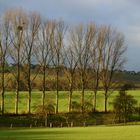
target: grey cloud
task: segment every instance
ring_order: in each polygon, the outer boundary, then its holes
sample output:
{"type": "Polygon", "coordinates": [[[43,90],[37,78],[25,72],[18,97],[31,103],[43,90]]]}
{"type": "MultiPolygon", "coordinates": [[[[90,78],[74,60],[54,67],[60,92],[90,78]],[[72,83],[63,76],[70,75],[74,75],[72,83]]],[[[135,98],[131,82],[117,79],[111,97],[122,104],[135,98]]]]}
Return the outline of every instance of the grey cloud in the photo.
{"type": "Polygon", "coordinates": [[[136,53],[140,52],[140,20],[140,1],[138,0],[0,0],[0,11],[4,11],[4,9],[16,7],[21,7],[24,9],[31,11],[36,11],[40,13],[42,14],[40,15],[46,16],[50,18],[62,18],[67,22],[71,24],[81,23],[82,22],[86,23],[92,21],[94,21],[99,24],[107,24],[111,25],[119,30],[124,33],[124,34],[126,38],[126,44],[128,45],[128,49],[127,56],[129,61],[126,65],[126,68],[131,69],[137,70],[139,69],[140,70],[138,59],[137,57],[133,57],[135,52],[136,53]]]}

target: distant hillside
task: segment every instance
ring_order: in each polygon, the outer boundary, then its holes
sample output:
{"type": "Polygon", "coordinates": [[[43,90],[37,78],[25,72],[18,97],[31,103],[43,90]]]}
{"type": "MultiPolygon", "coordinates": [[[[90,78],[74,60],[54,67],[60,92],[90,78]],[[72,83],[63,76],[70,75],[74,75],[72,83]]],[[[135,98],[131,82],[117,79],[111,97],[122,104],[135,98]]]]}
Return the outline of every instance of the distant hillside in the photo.
{"type": "Polygon", "coordinates": [[[125,70],[123,71],[119,71],[120,76],[118,76],[122,78],[120,79],[124,80],[122,81],[128,84],[135,85],[135,88],[140,88],[140,72],[130,71],[125,70]]]}

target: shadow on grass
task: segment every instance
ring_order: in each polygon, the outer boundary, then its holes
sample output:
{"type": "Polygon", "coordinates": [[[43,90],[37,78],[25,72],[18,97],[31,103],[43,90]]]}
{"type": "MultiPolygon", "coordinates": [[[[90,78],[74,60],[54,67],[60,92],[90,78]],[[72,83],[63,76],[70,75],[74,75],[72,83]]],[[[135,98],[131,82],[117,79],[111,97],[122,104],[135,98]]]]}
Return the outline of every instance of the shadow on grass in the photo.
{"type": "Polygon", "coordinates": [[[67,139],[66,136],[70,136],[72,134],[73,136],[75,132],[76,133],[75,131],[67,131],[67,129],[64,130],[63,128],[63,130],[59,129],[60,130],[50,129],[27,129],[23,130],[25,129],[20,130],[20,128],[18,129],[14,129],[0,130],[0,140],[48,140],[63,139],[67,139]]]}

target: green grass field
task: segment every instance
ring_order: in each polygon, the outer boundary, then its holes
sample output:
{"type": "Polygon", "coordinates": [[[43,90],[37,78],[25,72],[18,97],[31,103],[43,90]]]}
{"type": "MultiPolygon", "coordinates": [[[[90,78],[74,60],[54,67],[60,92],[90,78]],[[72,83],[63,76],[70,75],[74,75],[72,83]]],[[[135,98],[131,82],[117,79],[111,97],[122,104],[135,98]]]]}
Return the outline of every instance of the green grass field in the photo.
{"type": "MultiPolygon", "coordinates": [[[[104,126],[84,127],[63,128],[11,128],[13,129],[7,128],[0,128],[0,140],[140,140],[140,125],[130,125],[128,126],[104,126]]],[[[5,107],[7,112],[14,112],[14,108],[15,94],[14,92],[7,92],[5,95],[5,107]]],[[[59,106],[59,111],[62,112],[66,112],[68,107],[68,92],[66,91],[62,91],[61,93],[60,91],[59,106]]],[[[28,96],[27,92],[20,92],[19,109],[20,113],[26,112],[27,106],[28,96]]],[[[42,93],[39,91],[33,91],[32,96],[32,110],[35,105],[40,104],[41,104],[41,99],[42,93]]],[[[104,110],[104,100],[103,91],[98,92],[97,101],[97,109],[100,111],[104,110]]],[[[134,96],[138,101],[140,104],[140,90],[135,90],[131,91],[128,91],[128,94],[130,94],[134,96]]],[[[109,98],[108,103],[108,109],[111,110],[112,108],[112,102],[114,98],[118,93],[116,90],[109,98]]],[[[52,92],[47,92],[46,97],[46,99],[55,101],[55,92],[50,91],[52,92]]],[[[87,101],[91,101],[92,97],[93,99],[92,92],[88,90],[85,94],[85,98],[87,101]]],[[[73,100],[76,101],[80,102],[80,92],[76,91],[73,94],[73,100]]]]}
{"type": "Polygon", "coordinates": [[[15,129],[0,129],[0,140],[140,140],[140,126],[96,126],[94,127],[86,127],[64,128],[41,128],[25,129],[21,128],[15,129]]]}
{"type": "MultiPolygon", "coordinates": [[[[15,96],[15,92],[6,92],[5,97],[5,111],[13,113],[14,111],[15,96]]],[[[68,108],[68,91],[60,91],[59,98],[59,112],[67,112],[68,108]]],[[[20,92],[19,99],[19,112],[22,113],[26,113],[27,111],[28,96],[28,92],[20,92]]],[[[32,109],[33,112],[33,107],[36,105],[41,104],[42,91],[33,91],[32,94],[32,101],[31,105],[32,109]]],[[[97,110],[102,111],[104,110],[104,98],[103,91],[99,91],[99,93],[97,95],[97,110]]],[[[108,110],[111,110],[112,108],[112,102],[114,98],[118,93],[116,90],[115,92],[111,94],[108,100],[108,110]]],[[[140,90],[131,90],[127,93],[133,95],[138,101],[140,104],[140,90]]],[[[55,92],[51,91],[46,93],[46,101],[49,100],[55,102],[55,92]]],[[[73,94],[73,101],[76,101],[80,103],[80,96],[81,92],[79,91],[75,91],[73,94]]],[[[85,100],[91,102],[93,97],[92,91],[86,91],[85,94],[85,100]]]]}

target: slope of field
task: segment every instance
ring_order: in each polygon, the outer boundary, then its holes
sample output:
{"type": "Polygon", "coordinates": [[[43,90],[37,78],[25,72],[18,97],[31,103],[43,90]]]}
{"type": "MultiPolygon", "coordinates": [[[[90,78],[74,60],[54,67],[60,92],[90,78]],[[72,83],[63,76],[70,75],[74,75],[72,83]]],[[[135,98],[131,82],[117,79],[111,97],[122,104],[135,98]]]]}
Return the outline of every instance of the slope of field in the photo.
{"type": "Polygon", "coordinates": [[[139,130],[140,132],[140,126],[96,126],[94,127],[89,127],[81,128],[83,127],[71,128],[41,128],[25,129],[21,128],[15,129],[1,129],[0,132],[0,140],[140,140],[140,135],[139,130]]]}
{"type": "MultiPolygon", "coordinates": [[[[12,113],[14,112],[15,96],[15,92],[6,92],[5,97],[5,112],[9,112],[12,113]]],[[[67,112],[68,110],[68,96],[69,92],[67,91],[60,91],[59,96],[59,112],[67,112]]],[[[28,92],[20,92],[19,99],[19,112],[22,113],[26,113],[27,111],[28,96],[28,92]]],[[[38,105],[42,103],[41,101],[42,93],[41,91],[33,91],[32,94],[32,104],[31,102],[32,111],[34,110],[34,106],[38,105]]],[[[103,91],[99,91],[97,95],[97,110],[99,111],[103,111],[104,109],[104,96],[103,91]]],[[[56,92],[51,91],[46,93],[46,103],[48,100],[55,103],[56,92]]],[[[108,99],[108,110],[111,110],[112,108],[112,103],[114,98],[118,93],[118,91],[116,91],[110,95],[108,99]]],[[[134,96],[136,100],[140,103],[140,90],[131,90],[127,93],[130,94],[134,96]]],[[[86,91],[85,94],[85,100],[92,103],[93,96],[93,92],[91,91],[86,91]]],[[[81,92],[79,91],[75,91],[73,94],[73,98],[72,100],[80,103],[81,98],[80,97],[81,92]]]]}

